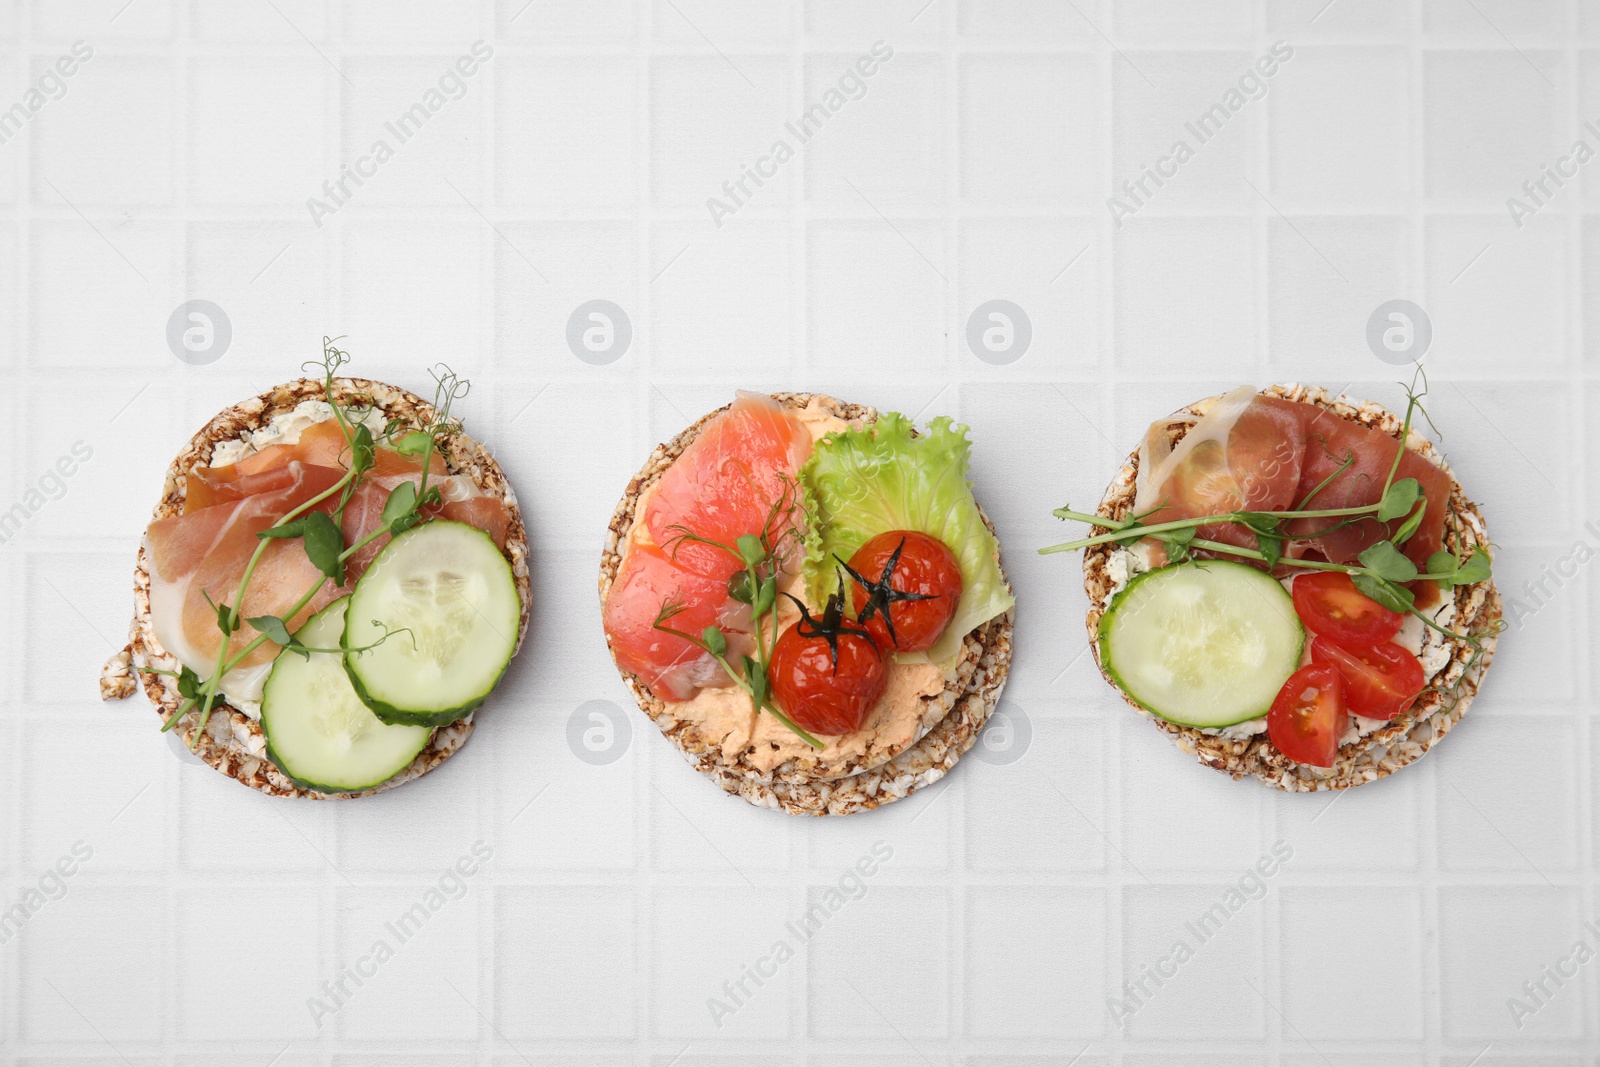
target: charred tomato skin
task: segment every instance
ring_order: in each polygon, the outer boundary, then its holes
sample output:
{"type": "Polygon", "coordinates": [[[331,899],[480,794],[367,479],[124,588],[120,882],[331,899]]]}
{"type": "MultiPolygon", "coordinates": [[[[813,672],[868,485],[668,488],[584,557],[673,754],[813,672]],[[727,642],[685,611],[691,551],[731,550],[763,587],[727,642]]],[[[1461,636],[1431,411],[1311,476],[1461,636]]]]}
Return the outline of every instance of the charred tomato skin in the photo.
{"type": "Polygon", "coordinates": [[[1337,755],[1340,738],[1349,724],[1341,675],[1332,665],[1314,663],[1301,668],[1287,680],[1267,715],[1268,735],[1273,745],[1288,758],[1298,763],[1321,767],[1333,767],[1337,755]]]}
{"type": "Polygon", "coordinates": [[[853,629],[839,631],[832,641],[824,635],[802,632],[803,622],[790,625],[777,640],[768,667],[768,680],[774,699],[796,724],[815,734],[838,735],[857,730],[887,685],[887,664],[882,650],[870,636],[853,629]]]}
{"type": "Polygon", "coordinates": [[[959,563],[952,550],[939,539],[920,531],[898,530],[877,535],[865,543],[849,560],[850,571],[876,586],[887,580],[892,593],[885,591],[875,597],[873,589],[859,581],[852,581],[852,601],[856,616],[881,648],[905,652],[925,651],[936,643],[956,613],[963,586],[959,563]],[[893,558],[894,566],[886,580],[885,571],[893,558]],[[910,598],[896,599],[893,594],[910,594],[910,598]]]}

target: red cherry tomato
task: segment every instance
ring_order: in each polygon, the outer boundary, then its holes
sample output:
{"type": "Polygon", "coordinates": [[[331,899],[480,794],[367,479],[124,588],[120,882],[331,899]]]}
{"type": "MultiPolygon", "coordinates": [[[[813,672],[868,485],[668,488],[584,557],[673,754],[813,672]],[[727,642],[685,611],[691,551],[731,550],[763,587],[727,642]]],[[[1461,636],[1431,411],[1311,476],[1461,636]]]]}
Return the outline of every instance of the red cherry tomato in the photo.
{"type": "Polygon", "coordinates": [[[872,538],[851,557],[848,566],[853,575],[853,607],[860,621],[881,648],[902,651],[924,651],[936,643],[954,615],[963,589],[959,564],[953,552],[941,540],[917,531],[891,531],[872,538]]]}
{"type": "Polygon", "coordinates": [[[1296,762],[1321,767],[1333,767],[1341,737],[1348,725],[1341,677],[1334,667],[1324,664],[1311,664],[1300,669],[1288,679],[1268,713],[1268,737],[1286,757],[1296,762]]]}
{"type": "Polygon", "coordinates": [[[1297,614],[1308,629],[1344,645],[1379,645],[1397,635],[1404,617],[1382,606],[1359,591],[1348,574],[1336,570],[1297,575],[1292,586],[1292,595],[1297,614]]]}
{"type": "Polygon", "coordinates": [[[1312,641],[1311,652],[1313,663],[1332,665],[1341,675],[1348,710],[1363,717],[1391,720],[1413,702],[1427,684],[1419,658],[1394,643],[1347,647],[1317,635],[1312,641]]]}
{"type": "Polygon", "coordinates": [[[882,694],[887,681],[887,667],[883,653],[871,638],[854,627],[836,630],[831,636],[804,618],[787,628],[777,641],[768,666],[768,680],[774,699],[796,724],[813,733],[835,735],[855,731],[882,694]]]}

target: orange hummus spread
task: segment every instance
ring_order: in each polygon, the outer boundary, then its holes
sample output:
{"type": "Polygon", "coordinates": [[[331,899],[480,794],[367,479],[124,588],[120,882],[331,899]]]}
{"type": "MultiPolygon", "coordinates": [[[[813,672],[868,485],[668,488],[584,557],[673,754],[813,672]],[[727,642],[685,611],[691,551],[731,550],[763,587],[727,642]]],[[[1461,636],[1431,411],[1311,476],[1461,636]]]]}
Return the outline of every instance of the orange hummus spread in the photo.
{"type": "MultiPolygon", "coordinates": [[[[665,701],[666,711],[676,719],[695,724],[703,738],[719,746],[724,757],[732,760],[749,749],[742,762],[760,771],[772,771],[796,757],[814,758],[822,764],[847,763],[870,766],[883,762],[913,744],[932,724],[924,722],[925,699],[941,695],[946,683],[944,671],[921,656],[908,656],[904,661],[890,656],[885,692],[857,731],[838,736],[818,735],[827,748],[817,752],[771,714],[756,712],[748,695],[736,685],[706,687],[687,701],[665,701]]],[[[830,432],[851,429],[851,424],[835,416],[813,396],[804,408],[791,410],[817,441],[830,432]]],[[[640,496],[623,551],[651,540],[639,517],[645,514],[653,486],[640,496]]],[[[808,610],[817,610],[797,573],[784,580],[781,587],[807,604],[808,610]]],[[[779,633],[800,615],[791,602],[780,596],[779,633]]]]}

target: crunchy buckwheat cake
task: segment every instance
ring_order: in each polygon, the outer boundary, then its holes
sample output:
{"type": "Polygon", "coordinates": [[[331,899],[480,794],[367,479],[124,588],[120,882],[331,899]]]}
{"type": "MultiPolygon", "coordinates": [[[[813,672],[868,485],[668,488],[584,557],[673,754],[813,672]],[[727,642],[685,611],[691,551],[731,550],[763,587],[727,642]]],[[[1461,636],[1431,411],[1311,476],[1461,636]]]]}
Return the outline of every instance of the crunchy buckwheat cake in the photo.
{"type": "MultiPolygon", "coordinates": [[[[334,397],[327,396],[322,381],[307,379],[286,383],[222,411],[197,433],[170,464],[153,520],[182,513],[186,490],[185,474],[194,466],[208,466],[217,446],[241,440],[308,400],[370,400],[387,417],[425,426],[434,416],[433,406],[407,390],[362,378],[334,378],[334,397]]],[[[472,715],[437,729],[409,767],[375,787],[358,792],[326,792],[298,787],[266,758],[266,740],[257,717],[224,700],[219,700],[194,751],[204,762],[245,785],[269,795],[319,799],[359,797],[381,792],[422,776],[446,760],[464,744],[475,728],[472,715]]],[[[174,677],[150,673],[149,668],[177,671],[181,664],[156,639],[150,608],[150,567],[145,546],[141,545],[134,572],[135,613],[130,626],[130,643],[106,664],[100,682],[102,699],[119,699],[132,695],[141,685],[163,722],[175,712],[181,702],[174,677]]],[[[464,433],[452,435],[442,455],[449,473],[468,476],[484,493],[504,501],[511,516],[505,549],[522,607],[516,643],[519,648],[528,625],[531,600],[527,536],[514,491],[495,460],[485,447],[464,433]]],[[[200,720],[197,711],[190,711],[174,729],[187,744],[193,741],[200,720]]]]}
{"type": "MultiPolygon", "coordinates": [[[[716,734],[705,722],[677,713],[683,705],[661,699],[641,677],[618,665],[635,702],[696,770],[712,779],[719,787],[756,805],[798,814],[849,814],[895,800],[939,779],[971,745],[997,703],[1009,670],[1013,611],[1009,611],[966,634],[954,666],[938,689],[918,695],[914,715],[898,715],[893,723],[878,721],[882,707],[853,734],[844,736],[819,754],[809,750],[780,757],[755,737],[716,734]]],[[[658,446],[629,484],[612,517],[602,555],[598,587],[602,604],[606,601],[622,563],[629,534],[657,482],[712,419],[732,405],[711,412],[666,443],[658,446]]],[[[876,410],[818,394],[777,392],[771,398],[791,410],[820,411],[857,429],[872,423],[878,418],[876,410]]]]}
{"type": "Polygon", "coordinates": [[[968,635],[968,646],[976,645],[977,668],[952,710],[919,741],[883,765],[842,778],[793,783],[756,780],[731,773],[706,757],[689,757],[689,763],[724,790],[756,805],[799,815],[848,815],[898,800],[940,780],[971,747],[999,701],[1009,671],[1014,612],[1008,612],[968,635]]]}
{"type": "MultiPolygon", "coordinates": [[[[1101,619],[1120,583],[1110,569],[1115,544],[1100,544],[1084,550],[1084,586],[1091,605],[1086,620],[1092,651],[1104,677],[1133,708],[1171,736],[1179,747],[1205,764],[1238,780],[1249,775],[1281,790],[1297,792],[1344,789],[1384,777],[1420,758],[1461,720],[1477,693],[1494,654],[1502,624],[1502,601],[1492,579],[1454,588],[1453,632],[1476,635],[1482,649],[1431,630],[1424,630],[1424,652],[1441,664],[1427,688],[1411,707],[1386,724],[1340,747],[1333,768],[1312,767],[1285,759],[1262,732],[1246,737],[1227,737],[1217,730],[1204,730],[1159,719],[1125,694],[1102,662],[1098,638],[1101,619]]],[[[1465,493],[1432,442],[1413,430],[1405,447],[1426,457],[1451,477],[1445,547],[1457,552],[1475,545],[1490,550],[1484,517],[1465,493]]],[[[1270,386],[1261,393],[1315,405],[1341,417],[1399,439],[1404,424],[1401,418],[1375,402],[1355,403],[1312,386],[1270,386]]],[[[1097,514],[1116,521],[1127,518],[1133,509],[1140,458],[1137,449],[1121,467],[1100,501],[1097,514]]],[[[1175,445],[1219,397],[1212,397],[1175,412],[1167,425],[1167,436],[1175,445]]]]}

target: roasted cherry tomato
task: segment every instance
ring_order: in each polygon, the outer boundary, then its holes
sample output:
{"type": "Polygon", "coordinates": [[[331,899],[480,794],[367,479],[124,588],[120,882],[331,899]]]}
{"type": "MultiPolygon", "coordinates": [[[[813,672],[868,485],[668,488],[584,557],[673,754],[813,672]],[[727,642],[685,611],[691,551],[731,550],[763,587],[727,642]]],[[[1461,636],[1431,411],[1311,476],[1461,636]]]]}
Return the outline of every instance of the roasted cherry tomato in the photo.
{"type": "Polygon", "coordinates": [[[954,615],[963,589],[959,564],[953,552],[941,540],[915,530],[890,531],[872,538],[853,555],[846,567],[853,580],[853,602],[857,618],[882,648],[900,651],[924,651],[936,643],[954,615]]]}
{"type": "Polygon", "coordinates": [[[1322,767],[1333,767],[1341,737],[1347,728],[1348,722],[1340,673],[1329,664],[1313,664],[1303,667],[1289,678],[1269,711],[1267,722],[1269,740],[1287,757],[1295,762],[1322,767]]]}
{"type": "Polygon", "coordinates": [[[802,608],[802,616],[779,636],[768,664],[767,676],[773,698],[797,725],[813,733],[835,735],[856,731],[884,691],[888,676],[884,653],[863,627],[843,620],[840,597],[832,597],[821,621],[802,608]]]}
{"type": "Polygon", "coordinates": [[[1418,658],[1400,646],[1390,643],[1362,646],[1345,646],[1319,636],[1313,638],[1311,652],[1313,663],[1332,665],[1341,674],[1347,710],[1367,718],[1392,719],[1412,703],[1425,687],[1426,681],[1421,663],[1418,658]]]}
{"type": "Polygon", "coordinates": [[[1359,591],[1348,574],[1340,571],[1321,571],[1297,576],[1292,585],[1293,600],[1298,616],[1309,630],[1344,645],[1377,645],[1388,641],[1397,634],[1404,617],[1382,606],[1359,591]]]}

